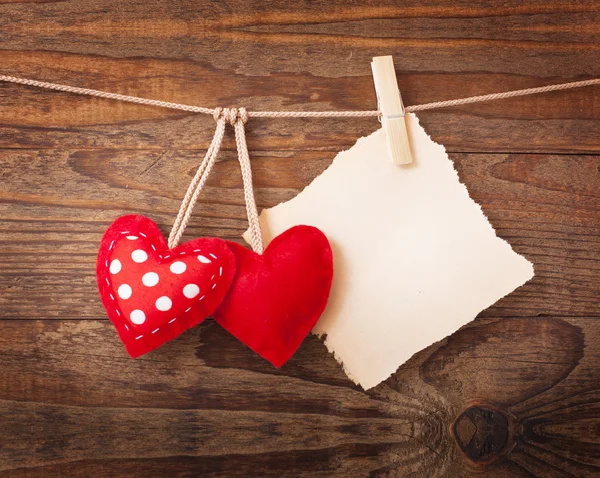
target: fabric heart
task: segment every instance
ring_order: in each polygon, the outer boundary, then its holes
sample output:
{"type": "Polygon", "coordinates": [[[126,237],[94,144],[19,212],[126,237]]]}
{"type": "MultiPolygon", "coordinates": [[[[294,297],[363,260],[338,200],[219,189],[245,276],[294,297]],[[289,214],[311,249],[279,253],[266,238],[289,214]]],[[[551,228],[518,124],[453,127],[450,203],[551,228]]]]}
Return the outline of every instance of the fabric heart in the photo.
{"type": "Polygon", "coordinates": [[[110,318],[131,357],[135,358],[156,348],[199,323],[214,311],[224,298],[232,282],[236,268],[235,257],[225,241],[212,238],[204,238],[193,240],[171,250],[154,222],[138,214],[119,217],[105,232],[99,250],[97,264],[97,277],[100,296],[110,318]]]}
{"type": "Polygon", "coordinates": [[[257,353],[277,367],[282,366],[294,353],[318,320],[326,305],[333,277],[333,263],[332,252],[327,238],[319,229],[309,226],[294,226],[273,239],[262,255],[253,252],[236,243],[228,243],[236,258],[236,278],[224,300],[213,315],[219,324],[257,353]]]}

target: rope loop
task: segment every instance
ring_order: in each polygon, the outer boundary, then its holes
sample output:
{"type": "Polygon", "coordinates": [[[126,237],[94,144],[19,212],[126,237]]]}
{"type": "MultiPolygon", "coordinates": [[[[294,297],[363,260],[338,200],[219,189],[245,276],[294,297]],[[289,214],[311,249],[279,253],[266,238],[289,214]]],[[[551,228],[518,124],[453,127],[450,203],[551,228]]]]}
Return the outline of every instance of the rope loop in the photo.
{"type": "Polygon", "coordinates": [[[183,200],[168,240],[168,244],[171,249],[177,246],[190,219],[192,211],[212,169],[215,163],[224,135],[227,122],[234,128],[238,158],[242,174],[244,190],[244,197],[249,225],[249,241],[252,248],[255,252],[262,254],[264,248],[258,213],[254,196],[250,159],[247,147],[245,133],[245,124],[250,116],[245,108],[228,108],[216,107],[213,112],[213,117],[217,124],[214,136],[210,146],[193,179],[183,200]]]}

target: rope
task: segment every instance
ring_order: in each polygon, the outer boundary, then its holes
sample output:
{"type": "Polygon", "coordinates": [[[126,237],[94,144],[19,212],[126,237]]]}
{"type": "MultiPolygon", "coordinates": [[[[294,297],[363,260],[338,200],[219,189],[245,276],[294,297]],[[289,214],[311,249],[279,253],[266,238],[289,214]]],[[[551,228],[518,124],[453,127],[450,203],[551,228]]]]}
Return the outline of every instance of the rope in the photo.
{"type": "MultiPolygon", "coordinates": [[[[98,97],[117,100],[127,102],[160,107],[191,112],[213,115],[220,108],[209,108],[183,104],[163,101],[90,89],[46,82],[4,75],[0,75],[0,81],[72,93],[81,95],[98,97]]],[[[291,117],[308,118],[331,117],[374,117],[380,114],[376,109],[372,111],[332,111],[310,112],[296,112],[292,111],[284,112],[262,111],[247,112],[248,116],[257,117],[291,117]]]]}
{"type": "Polygon", "coordinates": [[[194,206],[202,189],[206,182],[214,164],[224,136],[226,120],[224,116],[215,114],[215,119],[217,124],[212,141],[196,173],[189,186],[181,205],[168,239],[168,245],[171,249],[177,246],[184,231],[188,223],[194,206]]]}
{"type": "Polygon", "coordinates": [[[214,111],[213,109],[163,101],[149,99],[90,89],[71,86],[15,77],[3,75],[0,75],[0,81],[38,87],[48,89],[73,93],[81,95],[92,96],[111,99],[127,102],[156,106],[166,108],[206,114],[212,115],[214,111]]]}
{"type": "Polygon", "coordinates": [[[234,127],[238,156],[240,164],[243,182],[245,200],[249,226],[249,242],[254,252],[262,254],[264,247],[258,214],[254,196],[250,159],[246,142],[245,130],[244,126],[248,118],[247,112],[244,108],[240,108],[236,113],[237,117],[235,123],[232,123],[234,127]]]}
{"type": "Polygon", "coordinates": [[[484,95],[468,97],[460,99],[436,102],[419,105],[409,106],[404,111],[411,112],[454,106],[501,99],[544,93],[554,91],[570,89],[600,84],[600,78],[593,79],[538,87],[484,95]]]}
{"type": "MultiPolygon", "coordinates": [[[[214,115],[218,108],[209,108],[150,99],[96,90],[15,77],[0,74],[0,81],[31,86],[83,95],[99,97],[140,104],[149,105],[210,115],[214,115]]],[[[470,97],[459,99],[409,106],[405,108],[405,112],[412,112],[488,101],[576,88],[600,84],[600,78],[545,86],[470,97]]],[[[302,111],[247,111],[248,117],[277,118],[338,118],[361,117],[373,117],[380,116],[381,112],[377,110],[366,110],[364,111],[322,111],[318,112],[302,111]]]]}

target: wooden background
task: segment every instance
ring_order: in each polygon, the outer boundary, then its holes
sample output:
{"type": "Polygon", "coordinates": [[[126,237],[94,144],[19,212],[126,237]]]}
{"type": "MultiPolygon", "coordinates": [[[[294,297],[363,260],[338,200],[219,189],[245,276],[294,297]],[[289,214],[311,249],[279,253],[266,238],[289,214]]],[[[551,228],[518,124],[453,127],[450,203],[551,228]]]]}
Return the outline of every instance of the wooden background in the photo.
{"type": "MultiPolygon", "coordinates": [[[[0,476],[278,476],[551,477],[600,476],[600,86],[429,112],[418,115],[433,139],[445,145],[461,177],[502,238],[535,264],[536,278],[448,338],[417,354],[386,382],[366,393],[349,381],[319,339],[310,336],[288,365],[277,371],[209,320],[153,353],[134,361],[128,358],[99,302],[94,277],[95,256],[102,232],[119,214],[148,214],[167,232],[215,126],[209,117],[5,84],[0,84],[0,476]]],[[[566,1],[408,0],[314,1],[0,0],[1,73],[204,106],[244,106],[256,109],[374,109],[375,99],[369,62],[374,55],[394,54],[400,87],[407,105],[596,77],[600,75],[600,4],[595,0],[566,1]]],[[[335,155],[378,127],[376,120],[252,120],[247,125],[259,208],[292,198],[327,167],[335,155]]],[[[238,240],[246,225],[242,188],[231,133],[184,237],[213,236],[238,240]]]]}

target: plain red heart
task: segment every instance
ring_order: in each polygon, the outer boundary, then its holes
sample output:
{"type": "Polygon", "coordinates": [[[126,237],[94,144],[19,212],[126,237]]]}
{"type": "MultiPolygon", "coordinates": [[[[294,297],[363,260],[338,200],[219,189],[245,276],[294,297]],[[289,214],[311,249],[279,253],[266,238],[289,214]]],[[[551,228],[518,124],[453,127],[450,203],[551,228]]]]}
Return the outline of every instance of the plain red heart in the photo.
{"type": "Polygon", "coordinates": [[[107,312],[130,356],[135,358],[156,348],[197,324],[213,312],[226,295],[235,274],[236,259],[224,240],[209,238],[195,239],[170,251],[164,238],[155,223],[149,219],[138,215],[128,215],[118,218],[108,229],[102,238],[97,261],[97,278],[100,295],[107,312]]]}
{"type": "Polygon", "coordinates": [[[213,314],[217,322],[243,343],[277,367],[282,366],[294,353],[318,320],[326,305],[333,277],[333,261],[331,248],[326,237],[319,229],[309,226],[294,226],[273,239],[262,255],[253,252],[236,243],[228,242],[236,258],[236,277],[225,299],[213,314]]]}

